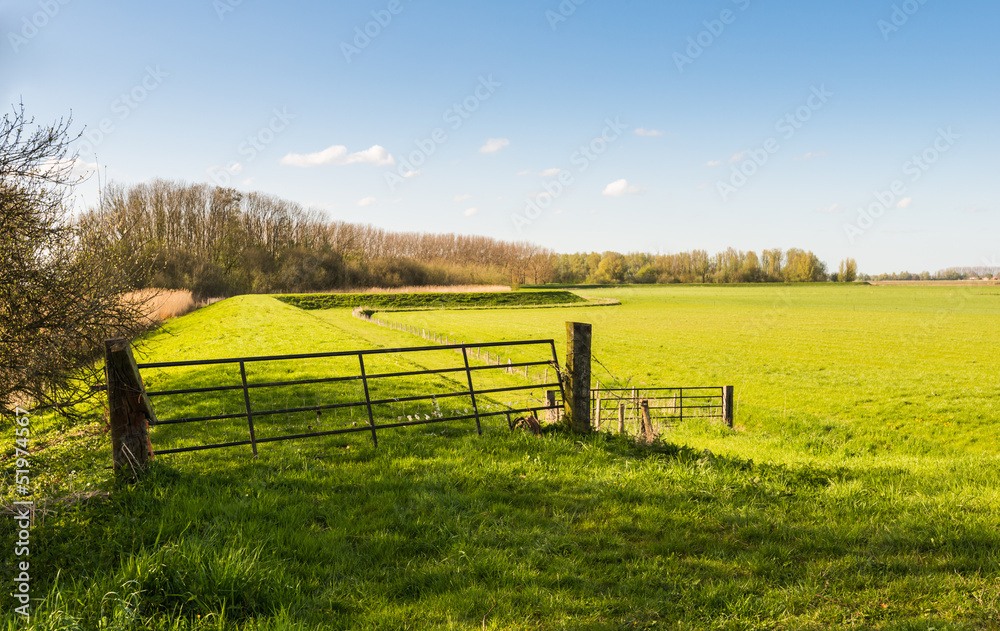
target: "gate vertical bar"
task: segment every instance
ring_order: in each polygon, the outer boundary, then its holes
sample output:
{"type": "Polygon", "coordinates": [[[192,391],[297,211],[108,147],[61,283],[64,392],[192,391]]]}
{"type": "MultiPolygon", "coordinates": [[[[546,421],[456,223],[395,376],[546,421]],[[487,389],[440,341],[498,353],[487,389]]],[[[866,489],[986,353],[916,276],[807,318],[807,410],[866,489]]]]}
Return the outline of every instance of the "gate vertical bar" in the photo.
{"type": "Polygon", "coordinates": [[[258,456],[253,418],[249,397],[248,383],[246,378],[245,363],[242,361],[239,362],[246,413],[253,454],[255,458],[258,456]]]}
{"type": "Polygon", "coordinates": [[[362,353],[358,353],[360,369],[364,390],[367,412],[373,440],[373,445],[377,448],[378,444],[369,389],[368,380],[366,373],[364,361],[364,357],[362,353]]]}
{"type": "Polygon", "coordinates": [[[472,405],[475,416],[477,431],[479,435],[482,435],[481,423],[472,379],[469,361],[467,353],[467,347],[462,346],[462,352],[472,405]]]}
{"type": "MultiPolygon", "coordinates": [[[[560,391],[560,395],[565,406],[566,396],[562,374],[559,365],[557,353],[554,340],[549,341],[551,349],[554,369],[556,373],[556,378],[558,382],[560,391]]],[[[547,374],[547,369],[546,370],[546,376],[547,374]]]]}
{"type": "Polygon", "coordinates": [[[679,387],[679,421],[683,422],[684,416],[684,389],[679,387]]]}

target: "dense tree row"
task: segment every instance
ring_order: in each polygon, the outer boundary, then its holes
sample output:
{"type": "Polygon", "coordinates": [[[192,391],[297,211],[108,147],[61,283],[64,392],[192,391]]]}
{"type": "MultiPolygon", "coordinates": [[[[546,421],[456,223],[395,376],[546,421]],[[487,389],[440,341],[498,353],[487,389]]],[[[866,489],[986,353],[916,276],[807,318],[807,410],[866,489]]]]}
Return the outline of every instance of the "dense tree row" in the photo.
{"type": "Polygon", "coordinates": [[[768,282],[819,282],[829,280],[853,281],[857,273],[856,263],[851,258],[842,262],[838,273],[828,274],[824,263],[813,253],[797,249],[783,251],[779,249],[765,250],[760,253],[739,251],[731,248],[711,256],[703,250],[661,255],[642,253],[620,254],[615,252],[554,255],[551,259],[550,279],[559,283],[745,283],[768,282]]]}
{"type": "Polygon", "coordinates": [[[112,243],[150,262],[148,277],[136,279],[138,285],[190,289],[199,295],[222,295],[247,292],[310,291],[366,286],[401,286],[406,285],[520,283],[528,277],[533,259],[550,257],[551,252],[527,242],[507,242],[480,236],[391,232],[371,226],[330,220],[295,203],[259,193],[246,193],[205,185],[188,185],[157,180],[147,184],[108,187],[99,207],[81,216],[87,250],[100,251],[112,243]]]}

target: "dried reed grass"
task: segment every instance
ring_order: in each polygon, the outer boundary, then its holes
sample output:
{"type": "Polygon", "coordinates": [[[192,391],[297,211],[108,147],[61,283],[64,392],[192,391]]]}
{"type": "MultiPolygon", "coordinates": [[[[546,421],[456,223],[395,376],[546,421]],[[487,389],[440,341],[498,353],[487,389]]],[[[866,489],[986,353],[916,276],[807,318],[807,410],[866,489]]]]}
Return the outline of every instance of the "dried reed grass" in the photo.
{"type": "Polygon", "coordinates": [[[210,298],[198,301],[194,300],[191,292],[187,290],[168,290],[152,288],[135,291],[124,295],[123,299],[139,307],[145,315],[148,326],[155,326],[167,320],[182,316],[194,310],[221,300],[223,298],[210,298]]]}

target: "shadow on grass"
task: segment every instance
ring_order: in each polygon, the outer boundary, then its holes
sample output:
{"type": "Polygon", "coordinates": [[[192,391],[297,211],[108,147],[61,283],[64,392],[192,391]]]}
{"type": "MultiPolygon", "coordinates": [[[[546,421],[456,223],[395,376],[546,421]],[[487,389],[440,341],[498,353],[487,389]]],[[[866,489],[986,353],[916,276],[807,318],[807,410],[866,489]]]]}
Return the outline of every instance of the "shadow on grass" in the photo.
{"type": "Polygon", "coordinates": [[[550,428],[539,438],[500,429],[479,437],[464,428],[401,429],[376,450],[363,440],[339,438],[269,446],[256,461],[232,450],[158,459],[143,482],[120,486],[109,498],[73,508],[49,519],[38,531],[38,585],[52,586],[58,570],[63,593],[76,603],[74,615],[91,624],[99,621],[106,593],[132,593],[138,617],[195,620],[224,612],[230,626],[277,615],[322,628],[424,628],[489,624],[490,628],[705,628],[821,628],[854,622],[869,628],[924,629],[926,611],[963,612],[959,619],[980,623],[996,619],[996,597],[983,596],[996,581],[998,536],[986,517],[943,524],[927,520],[927,507],[904,495],[879,498],[866,477],[845,468],[787,467],[722,457],[662,442],[646,445],[606,433],[581,438],[550,428]]]}

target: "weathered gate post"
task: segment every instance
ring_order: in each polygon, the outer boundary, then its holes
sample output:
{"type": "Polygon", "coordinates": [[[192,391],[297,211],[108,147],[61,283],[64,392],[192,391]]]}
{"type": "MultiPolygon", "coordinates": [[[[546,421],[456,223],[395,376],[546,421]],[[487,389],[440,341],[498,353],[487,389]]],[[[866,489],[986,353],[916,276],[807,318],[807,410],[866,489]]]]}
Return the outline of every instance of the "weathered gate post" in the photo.
{"type": "Polygon", "coordinates": [[[734,424],[734,386],[723,386],[723,418],[729,428],[733,428],[734,424]]]}
{"type": "Polygon", "coordinates": [[[567,340],[565,399],[565,406],[568,426],[575,432],[587,433],[591,431],[590,417],[591,397],[591,355],[592,325],[585,323],[566,322],[567,340]]]}
{"type": "Polygon", "coordinates": [[[145,468],[152,456],[152,448],[148,433],[148,421],[156,421],[152,404],[147,396],[128,340],[119,338],[105,341],[106,361],[105,369],[112,443],[113,466],[115,470],[128,469],[137,474],[145,468]]]}

